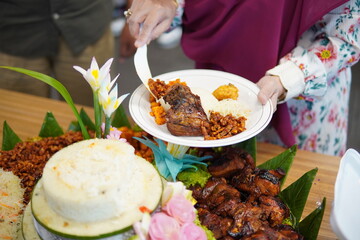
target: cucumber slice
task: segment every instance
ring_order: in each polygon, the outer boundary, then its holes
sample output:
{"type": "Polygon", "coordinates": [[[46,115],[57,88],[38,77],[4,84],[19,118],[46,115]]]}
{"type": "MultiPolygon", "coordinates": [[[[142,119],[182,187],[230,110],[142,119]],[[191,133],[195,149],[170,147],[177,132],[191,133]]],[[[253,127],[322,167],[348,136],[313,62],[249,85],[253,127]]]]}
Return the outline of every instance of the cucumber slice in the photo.
{"type": "Polygon", "coordinates": [[[33,216],[31,210],[31,203],[29,203],[25,208],[22,220],[22,233],[24,240],[41,240],[40,236],[37,233],[34,225],[33,216]]]}
{"type": "Polygon", "coordinates": [[[73,220],[65,218],[53,211],[47,202],[45,196],[42,179],[40,179],[34,189],[31,200],[31,206],[33,215],[35,219],[35,225],[37,225],[40,236],[44,239],[51,239],[46,236],[42,236],[44,229],[59,239],[112,239],[116,236],[119,240],[119,235],[132,229],[132,224],[141,219],[143,214],[140,209],[143,205],[150,210],[153,211],[159,204],[163,188],[160,176],[152,164],[137,156],[132,159],[133,164],[137,166],[137,171],[133,173],[133,177],[126,181],[133,186],[132,192],[138,193],[136,197],[141,198],[140,203],[130,208],[120,216],[96,222],[77,222],[73,220]]]}

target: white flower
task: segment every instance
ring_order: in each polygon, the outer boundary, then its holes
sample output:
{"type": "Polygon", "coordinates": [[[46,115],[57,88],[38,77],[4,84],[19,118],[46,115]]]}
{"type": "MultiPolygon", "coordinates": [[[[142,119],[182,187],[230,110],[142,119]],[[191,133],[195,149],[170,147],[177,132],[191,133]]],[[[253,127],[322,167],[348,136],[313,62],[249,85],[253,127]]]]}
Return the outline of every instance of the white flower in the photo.
{"type": "Polygon", "coordinates": [[[111,117],[112,113],[119,107],[122,102],[129,94],[125,94],[121,96],[118,99],[118,94],[117,83],[114,88],[112,90],[108,91],[108,86],[104,85],[100,88],[99,95],[99,101],[105,114],[107,117],[111,117]]]}
{"type": "Polygon", "coordinates": [[[78,66],[73,66],[75,70],[79,71],[90,85],[94,92],[97,91],[100,87],[103,81],[111,77],[109,75],[111,65],[114,58],[110,58],[99,70],[99,67],[95,58],[93,56],[90,68],[86,70],[78,66]]]}

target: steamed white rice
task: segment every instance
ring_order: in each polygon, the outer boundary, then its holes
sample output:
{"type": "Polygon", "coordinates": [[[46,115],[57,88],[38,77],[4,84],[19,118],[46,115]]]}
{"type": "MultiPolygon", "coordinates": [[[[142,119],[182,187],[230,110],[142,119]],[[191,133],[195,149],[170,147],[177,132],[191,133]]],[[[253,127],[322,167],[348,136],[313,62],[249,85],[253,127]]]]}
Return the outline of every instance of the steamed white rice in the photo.
{"type": "Polygon", "coordinates": [[[192,92],[200,97],[202,106],[209,119],[210,112],[212,111],[220,113],[223,116],[227,116],[225,115],[231,114],[235,117],[248,117],[249,113],[250,113],[250,109],[242,103],[240,101],[231,99],[226,99],[219,101],[212,95],[212,93],[206,90],[197,88],[192,88],[191,90],[192,92]]]}
{"type": "Polygon", "coordinates": [[[21,180],[11,172],[7,172],[0,168],[0,239],[22,239],[21,228],[21,217],[20,212],[24,207],[22,202],[23,198],[24,190],[21,186],[21,180]]]}

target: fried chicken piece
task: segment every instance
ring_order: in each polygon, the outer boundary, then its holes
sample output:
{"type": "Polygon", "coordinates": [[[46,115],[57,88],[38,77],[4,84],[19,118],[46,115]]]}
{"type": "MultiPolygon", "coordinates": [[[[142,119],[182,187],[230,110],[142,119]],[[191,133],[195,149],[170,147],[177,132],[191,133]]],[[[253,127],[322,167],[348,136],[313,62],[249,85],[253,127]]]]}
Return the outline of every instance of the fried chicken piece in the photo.
{"type": "Polygon", "coordinates": [[[263,195],[259,197],[259,201],[260,203],[259,205],[264,211],[268,217],[269,218],[267,218],[269,222],[271,227],[273,227],[282,223],[284,219],[288,218],[290,215],[290,211],[288,207],[282,202],[282,200],[277,197],[271,196],[267,196],[263,195]]]}

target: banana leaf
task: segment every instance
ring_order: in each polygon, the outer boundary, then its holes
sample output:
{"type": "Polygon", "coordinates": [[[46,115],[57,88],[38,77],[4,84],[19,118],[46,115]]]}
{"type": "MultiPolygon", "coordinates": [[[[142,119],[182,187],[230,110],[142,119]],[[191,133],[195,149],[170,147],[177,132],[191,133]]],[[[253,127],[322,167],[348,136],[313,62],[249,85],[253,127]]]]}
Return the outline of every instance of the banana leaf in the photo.
{"type": "Polygon", "coordinates": [[[4,121],[3,126],[3,133],[2,150],[4,151],[8,151],[13,149],[17,143],[22,142],[22,141],[18,136],[10,127],[7,123],[8,122],[4,121]]]}
{"type": "MultiPolygon", "coordinates": [[[[84,124],[87,128],[87,129],[95,131],[95,127],[96,128],[94,123],[86,112],[82,107],[80,111],[80,116],[84,124]]],[[[69,126],[68,129],[68,131],[81,131],[80,126],[78,122],[79,121],[72,121],[69,126]]]]}
{"type": "Polygon", "coordinates": [[[321,205],[317,208],[300,222],[299,225],[299,232],[303,235],[306,240],[316,240],[318,235],[322,220],[325,211],[326,203],[326,198],[323,198],[321,205]]]}
{"type": "Polygon", "coordinates": [[[56,137],[64,134],[64,132],[58,123],[54,116],[51,112],[47,112],[44,119],[41,129],[40,128],[39,136],[43,138],[50,137],[56,137]]]}
{"type": "Polygon", "coordinates": [[[258,166],[257,167],[261,169],[266,169],[270,170],[273,169],[277,169],[279,168],[283,170],[286,174],[281,180],[281,185],[282,187],[287,177],[289,171],[293,162],[297,149],[297,145],[294,145],[288,149],[271,159],[258,166]]]}
{"type": "Polygon", "coordinates": [[[315,177],[318,170],[317,168],[311,170],[306,173],[301,177],[286,188],[280,192],[279,196],[287,205],[289,207],[292,214],[295,218],[295,228],[300,221],[303,211],[307,201],[309,193],[315,177]]]}
{"type": "Polygon", "coordinates": [[[82,121],[80,116],[69,93],[65,87],[57,80],[51,77],[41,73],[21,68],[4,66],[0,66],[0,68],[8,69],[14,71],[24,74],[39,80],[51,86],[57,90],[68,104],[71,108],[80,125],[81,131],[85,139],[89,139],[90,137],[84,124],[82,121]]]}
{"type": "Polygon", "coordinates": [[[131,124],[125,111],[124,107],[121,104],[115,111],[111,124],[114,127],[128,127],[129,129],[131,128],[131,124]]]}

